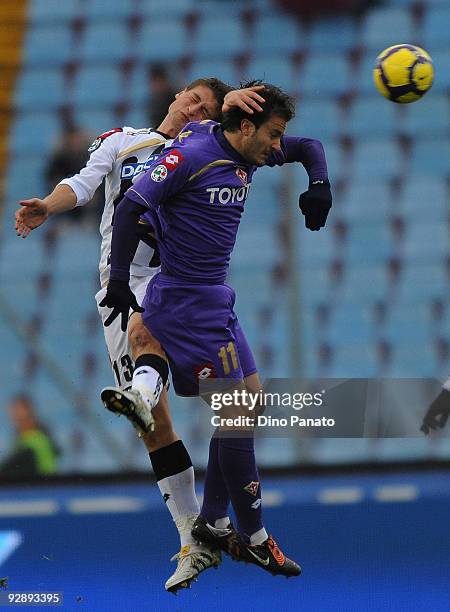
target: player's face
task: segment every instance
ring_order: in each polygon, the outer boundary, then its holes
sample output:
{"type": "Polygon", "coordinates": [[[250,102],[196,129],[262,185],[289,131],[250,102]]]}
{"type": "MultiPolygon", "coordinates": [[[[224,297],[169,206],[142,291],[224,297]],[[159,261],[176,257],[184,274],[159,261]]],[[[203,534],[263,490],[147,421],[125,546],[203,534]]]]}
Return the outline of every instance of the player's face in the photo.
{"type": "Polygon", "coordinates": [[[189,90],[184,90],[177,94],[174,102],[169,107],[169,114],[179,130],[190,121],[198,121],[208,119],[212,119],[216,117],[218,112],[216,100],[213,93],[210,88],[204,85],[199,85],[189,90]]]}
{"type": "Polygon", "coordinates": [[[281,145],[281,138],[285,131],[287,123],[284,119],[278,116],[272,116],[257,129],[250,122],[250,131],[244,138],[242,143],[243,147],[242,153],[244,158],[250,163],[259,166],[264,165],[271,153],[280,149],[281,145]]]}

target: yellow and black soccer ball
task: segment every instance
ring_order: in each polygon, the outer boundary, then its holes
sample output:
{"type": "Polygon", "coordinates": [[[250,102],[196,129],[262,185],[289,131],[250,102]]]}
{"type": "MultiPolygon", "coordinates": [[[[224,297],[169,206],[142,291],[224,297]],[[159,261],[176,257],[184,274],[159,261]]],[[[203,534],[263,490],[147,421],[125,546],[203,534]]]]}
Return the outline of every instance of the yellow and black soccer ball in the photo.
{"type": "Polygon", "coordinates": [[[398,44],[388,48],[378,55],[373,73],[374,82],[378,91],[386,98],[396,103],[405,104],[414,102],[421,98],[432,86],[434,75],[434,71],[432,59],[426,51],[419,47],[408,44],[398,44]]]}

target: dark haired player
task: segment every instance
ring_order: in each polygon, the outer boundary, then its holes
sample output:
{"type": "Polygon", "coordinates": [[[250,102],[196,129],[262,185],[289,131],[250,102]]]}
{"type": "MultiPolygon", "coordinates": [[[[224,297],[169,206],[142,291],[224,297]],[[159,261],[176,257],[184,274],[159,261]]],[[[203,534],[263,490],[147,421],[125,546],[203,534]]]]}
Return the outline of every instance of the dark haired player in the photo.
{"type": "MultiPolygon", "coordinates": [[[[259,166],[302,162],[309,174],[311,188],[299,197],[307,228],[317,230],[324,226],[332,203],[323,146],[316,140],[283,136],[287,125],[294,114],[294,101],[277,87],[264,83],[263,112],[251,115],[237,109],[226,113],[222,124],[209,121],[188,124],[167,151],[152,163],[147,173],[129,190],[117,208],[112,240],[110,278],[104,304],[115,309],[115,315],[128,316],[129,308],[136,309],[136,300],[129,286],[129,268],[137,246],[136,229],[141,216],[154,227],[161,255],[161,272],[150,281],[143,304],[143,321],[167,353],[175,390],[179,395],[194,396],[199,394],[199,367],[203,364],[223,378],[251,391],[261,389],[254,359],[233,309],[235,294],[225,282],[231,254],[254,172],[259,166]]],[[[250,431],[246,438],[212,437],[201,514],[194,525],[193,533],[197,539],[214,543],[240,559],[252,562],[272,573],[288,576],[300,574],[300,567],[285,556],[263,526],[259,478],[255,460],[253,435],[250,431]],[[228,507],[230,500],[237,516],[238,534],[229,529],[228,507]]],[[[133,410],[133,399],[124,392],[109,390],[101,398],[122,405],[124,414],[133,410]]],[[[253,82],[245,87],[262,84],[253,82]]]]}

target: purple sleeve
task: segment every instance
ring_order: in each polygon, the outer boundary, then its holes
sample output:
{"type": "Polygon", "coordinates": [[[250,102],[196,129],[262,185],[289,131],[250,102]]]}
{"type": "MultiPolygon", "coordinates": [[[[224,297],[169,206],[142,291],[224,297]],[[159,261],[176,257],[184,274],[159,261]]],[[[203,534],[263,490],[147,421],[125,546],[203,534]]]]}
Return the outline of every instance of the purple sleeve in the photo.
{"type": "Polygon", "coordinates": [[[115,211],[111,248],[111,264],[110,279],[128,282],[130,275],[129,270],[140,240],[138,232],[139,219],[141,215],[147,211],[146,207],[133,201],[125,196],[118,205],[115,211]]]}
{"type": "Polygon", "coordinates": [[[267,165],[271,166],[282,165],[285,163],[301,162],[309,176],[310,183],[319,180],[328,180],[328,175],[327,166],[324,149],[322,143],[315,139],[287,136],[283,136],[281,140],[281,150],[274,153],[270,156],[267,165]]]}

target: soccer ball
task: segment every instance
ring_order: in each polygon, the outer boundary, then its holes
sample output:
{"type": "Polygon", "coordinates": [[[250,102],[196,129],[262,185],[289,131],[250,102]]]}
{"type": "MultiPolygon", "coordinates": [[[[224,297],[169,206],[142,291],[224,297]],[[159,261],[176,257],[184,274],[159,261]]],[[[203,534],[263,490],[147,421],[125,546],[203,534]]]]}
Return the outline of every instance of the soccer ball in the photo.
{"type": "Polygon", "coordinates": [[[432,87],[434,72],[432,60],[426,51],[416,46],[407,44],[399,44],[388,48],[378,55],[373,72],[373,76],[377,90],[386,98],[396,103],[407,104],[419,99],[432,87]]]}

